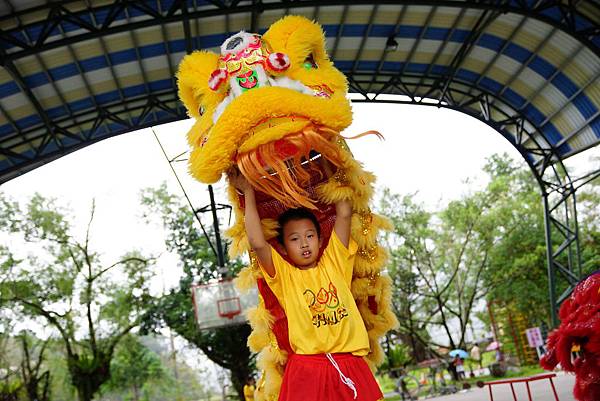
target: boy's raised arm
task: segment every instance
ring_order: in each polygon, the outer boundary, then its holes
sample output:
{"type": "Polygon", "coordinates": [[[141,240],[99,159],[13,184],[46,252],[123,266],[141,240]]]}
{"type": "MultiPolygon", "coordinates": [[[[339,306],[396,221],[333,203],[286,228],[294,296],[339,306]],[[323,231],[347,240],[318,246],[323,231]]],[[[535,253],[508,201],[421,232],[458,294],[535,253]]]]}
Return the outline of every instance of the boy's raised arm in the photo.
{"type": "MultiPolygon", "coordinates": [[[[336,218],[334,228],[335,232],[342,243],[348,249],[351,229],[352,205],[349,199],[337,202],[335,205],[336,211],[336,218]]],[[[333,173],[331,163],[324,158],[321,158],[322,165],[327,177],[331,177],[333,173]]]]}
{"type": "Polygon", "coordinates": [[[263,233],[260,218],[256,206],[255,193],[253,188],[239,171],[233,170],[228,173],[229,180],[234,187],[243,192],[245,200],[245,230],[251,247],[255,252],[259,262],[263,268],[271,277],[275,276],[275,269],[273,264],[270,245],[266,240],[263,233]]]}
{"type": "Polygon", "coordinates": [[[338,237],[344,246],[348,249],[351,229],[352,206],[350,200],[338,201],[335,205],[336,211],[336,218],[335,222],[334,229],[338,237]]]}

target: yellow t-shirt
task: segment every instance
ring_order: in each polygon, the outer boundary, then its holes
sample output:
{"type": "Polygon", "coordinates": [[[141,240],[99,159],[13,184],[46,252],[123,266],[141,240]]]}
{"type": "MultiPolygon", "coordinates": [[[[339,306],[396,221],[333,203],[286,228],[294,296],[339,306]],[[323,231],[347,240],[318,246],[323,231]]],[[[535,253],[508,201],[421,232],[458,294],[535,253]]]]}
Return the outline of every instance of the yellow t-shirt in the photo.
{"type": "Polygon", "coordinates": [[[365,326],[350,290],[354,260],[358,245],[350,238],[349,249],[344,246],[333,230],[328,245],[314,268],[303,270],[288,263],[276,250],[272,249],[273,264],[275,268],[275,276],[271,277],[264,271],[264,277],[285,311],[288,319],[289,339],[294,353],[309,355],[327,353],[352,353],[358,356],[365,356],[369,351],[369,342],[365,326]]]}
{"type": "Polygon", "coordinates": [[[255,387],[252,385],[250,385],[246,384],[245,386],[244,384],[243,390],[245,401],[254,401],[254,397],[255,387]]]}

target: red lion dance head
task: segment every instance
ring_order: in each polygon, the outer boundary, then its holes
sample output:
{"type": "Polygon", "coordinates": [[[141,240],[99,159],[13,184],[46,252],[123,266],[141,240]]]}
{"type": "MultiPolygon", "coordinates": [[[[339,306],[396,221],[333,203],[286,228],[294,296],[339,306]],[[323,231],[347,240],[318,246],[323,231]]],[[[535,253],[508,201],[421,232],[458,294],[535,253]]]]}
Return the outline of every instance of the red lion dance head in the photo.
{"type": "Polygon", "coordinates": [[[541,360],[542,367],[549,370],[554,369],[559,362],[564,370],[575,373],[576,379],[574,394],[575,398],[580,401],[600,401],[600,270],[577,285],[571,296],[562,304],[559,314],[562,323],[548,338],[548,351],[541,360]]]}

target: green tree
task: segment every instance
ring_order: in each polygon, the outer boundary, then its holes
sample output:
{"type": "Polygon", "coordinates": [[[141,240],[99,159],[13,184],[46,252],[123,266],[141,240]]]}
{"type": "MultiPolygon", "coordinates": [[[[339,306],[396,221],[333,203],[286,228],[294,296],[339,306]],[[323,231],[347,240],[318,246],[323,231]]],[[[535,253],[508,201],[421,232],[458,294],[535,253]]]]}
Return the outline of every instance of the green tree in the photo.
{"type": "Polygon", "coordinates": [[[24,384],[19,374],[18,365],[18,358],[15,351],[18,350],[18,344],[10,334],[13,327],[11,320],[6,314],[0,314],[0,401],[19,401],[25,399],[26,393],[24,384]]]}
{"type": "Polygon", "coordinates": [[[448,345],[452,348],[464,348],[465,337],[475,304],[486,294],[481,285],[481,275],[488,263],[488,255],[494,241],[490,231],[492,223],[489,215],[491,199],[483,194],[476,194],[450,203],[445,210],[434,216],[414,201],[412,196],[401,196],[385,191],[382,198],[380,212],[391,218],[395,229],[384,237],[391,255],[388,269],[395,286],[394,306],[400,322],[400,331],[408,334],[435,353],[434,348],[448,345]],[[428,328],[439,326],[447,336],[448,344],[438,344],[426,335],[428,328]],[[451,320],[458,321],[458,334],[453,331],[451,320]]]}
{"type": "Polygon", "coordinates": [[[390,217],[395,229],[385,237],[391,256],[388,268],[395,285],[393,301],[401,325],[400,330],[412,340],[428,346],[434,354],[436,346],[464,347],[466,331],[478,302],[484,299],[512,305],[529,318],[547,320],[548,312],[544,230],[539,188],[531,172],[506,155],[493,155],[484,168],[489,177],[489,183],[483,190],[471,192],[450,203],[439,213],[431,213],[415,202],[412,196],[401,196],[385,191],[381,203],[381,213],[390,217]],[[447,344],[435,344],[426,334],[434,327],[441,328],[448,338],[447,344]]]}
{"type": "Polygon", "coordinates": [[[99,253],[90,248],[90,231],[94,214],[93,205],[86,233],[82,240],[77,240],[66,212],[57,206],[54,201],[36,193],[24,207],[0,194],[0,227],[12,241],[11,247],[17,242],[31,251],[21,259],[16,258],[13,252],[5,250],[0,256],[0,306],[20,316],[53,328],[62,342],[71,383],[77,390],[79,401],[90,401],[99,389],[110,377],[110,364],[116,346],[123,337],[139,325],[144,311],[153,299],[149,292],[149,279],[153,275],[149,266],[153,261],[136,251],[130,252],[113,264],[103,264],[99,253]]]}
{"type": "Polygon", "coordinates": [[[140,400],[142,389],[146,383],[157,382],[168,377],[166,372],[159,357],[143,345],[136,336],[128,335],[122,340],[117,348],[115,355],[111,363],[111,378],[105,385],[107,390],[117,391],[121,390],[130,393],[132,397],[126,397],[136,401],[140,400]]]}
{"type": "MultiPolygon", "coordinates": [[[[184,274],[180,279],[178,287],[163,296],[157,304],[152,316],[147,322],[149,327],[165,324],[186,340],[200,349],[213,362],[230,371],[232,382],[240,399],[243,399],[243,385],[254,370],[254,358],[247,346],[247,339],[251,331],[250,326],[246,324],[200,331],[195,319],[190,289],[193,284],[202,284],[220,277],[216,257],[206,237],[197,227],[195,217],[188,207],[182,204],[181,200],[168,192],[164,184],[159,188],[145,190],[142,195],[142,202],[147,208],[146,216],[150,219],[159,217],[167,233],[166,242],[167,249],[177,254],[183,267],[184,274]]],[[[228,262],[231,275],[237,274],[244,264],[239,259],[228,262]]],[[[207,235],[211,234],[212,230],[207,230],[207,235]]]]}
{"type": "Polygon", "coordinates": [[[542,200],[539,186],[530,170],[506,156],[494,155],[488,161],[484,170],[490,177],[490,183],[487,188],[488,192],[496,193],[499,200],[495,208],[496,222],[496,237],[495,245],[489,256],[489,268],[484,273],[484,282],[489,291],[486,300],[503,305],[510,305],[530,322],[538,324],[542,322],[548,323],[549,313],[546,249],[542,200]]]}
{"type": "MultiPolygon", "coordinates": [[[[600,263],[600,177],[597,177],[581,187],[578,193],[578,211],[579,221],[582,268],[583,275],[589,274],[599,269],[600,263]]],[[[596,166],[600,165],[600,157],[589,160],[596,166]]]]}

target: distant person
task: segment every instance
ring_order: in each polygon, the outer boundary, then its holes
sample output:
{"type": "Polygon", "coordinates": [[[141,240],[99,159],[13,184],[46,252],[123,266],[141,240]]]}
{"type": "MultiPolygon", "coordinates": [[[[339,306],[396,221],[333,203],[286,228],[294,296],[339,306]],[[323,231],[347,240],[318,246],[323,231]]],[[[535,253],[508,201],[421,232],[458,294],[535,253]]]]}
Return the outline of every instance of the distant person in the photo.
{"type": "Polygon", "coordinates": [[[456,375],[458,380],[462,380],[465,379],[464,359],[459,357],[458,354],[454,359],[453,363],[455,367],[456,371],[456,375]]]}
{"type": "Polygon", "coordinates": [[[480,349],[476,343],[472,348],[470,352],[470,355],[473,360],[477,363],[480,369],[483,367],[482,364],[482,360],[481,353],[480,349]]]}
{"type": "Polygon", "coordinates": [[[455,362],[454,364],[454,360],[450,360],[452,361],[447,361],[448,365],[447,364],[447,369],[451,376],[453,381],[457,381],[459,380],[458,377],[455,362]]]}
{"type": "Polygon", "coordinates": [[[255,384],[255,380],[253,377],[249,377],[246,382],[246,383],[243,388],[243,392],[245,401],[254,401],[255,384]]]}

